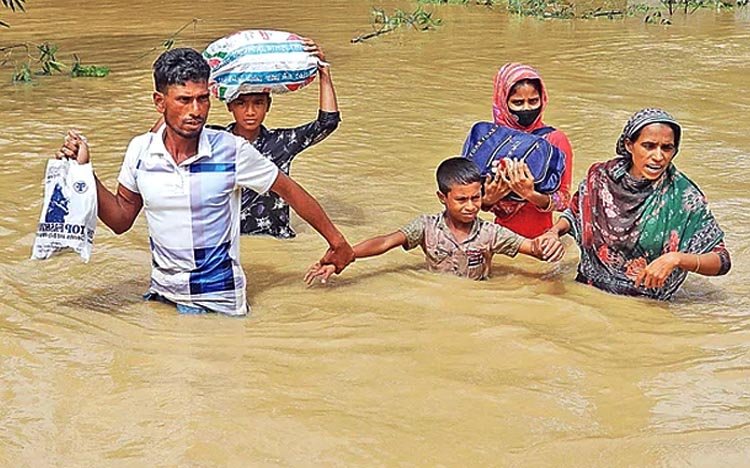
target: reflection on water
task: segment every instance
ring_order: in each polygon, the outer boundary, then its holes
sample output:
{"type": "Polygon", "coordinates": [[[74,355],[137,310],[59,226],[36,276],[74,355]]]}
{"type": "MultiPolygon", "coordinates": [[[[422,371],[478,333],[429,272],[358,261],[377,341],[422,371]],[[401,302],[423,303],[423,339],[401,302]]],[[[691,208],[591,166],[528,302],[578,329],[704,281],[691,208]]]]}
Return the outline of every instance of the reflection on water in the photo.
{"type": "MultiPolygon", "coordinates": [[[[77,3],[41,1],[28,5],[28,14],[12,16],[12,29],[0,31],[0,43],[49,40],[93,63],[110,65],[114,72],[104,80],[41,79],[33,86],[0,85],[4,133],[0,137],[0,391],[0,464],[37,466],[162,465],[456,465],[745,466],[750,454],[748,267],[744,264],[750,245],[746,224],[748,159],[746,67],[750,54],[747,14],[696,14],[667,28],[642,24],[638,19],[541,23],[475,7],[450,6],[437,9],[445,24],[432,33],[398,32],[365,44],[351,45],[349,39],[368,28],[369,1],[302,2],[281,6],[216,2],[198,15],[191,3],[105,2],[88,9],[77,3]],[[40,208],[43,166],[71,125],[89,135],[97,174],[112,187],[129,137],[148,129],[154,120],[149,67],[160,41],[196,15],[202,19],[197,29],[184,31],[184,44],[200,47],[234,29],[256,27],[286,29],[317,38],[331,60],[344,120],[335,135],[297,158],[292,174],[316,195],[352,240],[395,229],[419,213],[438,211],[432,174],[439,161],[457,152],[472,121],[490,119],[492,78],[498,65],[511,60],[533,63],[543,73],[551,94],[547,122],[568,132],[575,149],[575,179],[579,181],[590,163],[610,157],[622,124],[633,111],[646,106],[663,106],[684,122],[685,142],[676,163],[704,189],[725,232],[735,260],[733,271],[725,278],[689,278],[675,303],[667,304],[609,296],[573,282],[576,260],[574,247],[559,266],[498,257],[491,282],[473,283],[426,273],[419,254],[398,252],[357,263],[326,287],[304,288],[301,273],[325,248],[318,236],[302,226],[295,241],[243,238],[241,247],[255,316],[245,319],[179,316],[167,306],[140,301],[148,282],[149,262],[145,222],[140,218],[131,232],[118,238],[100,226],[91,263],[83,266],[72,256],[36,263],[28,259],[40,208]],[[132,16],[150,21],[120,22],[132,16]]],[[[297,94],[277,97],[268,124],[290,125],[315,117],[316,85],[297,94]]],[[[216,104],[210,120],[223,124],[230,115],[216,104]]]]}

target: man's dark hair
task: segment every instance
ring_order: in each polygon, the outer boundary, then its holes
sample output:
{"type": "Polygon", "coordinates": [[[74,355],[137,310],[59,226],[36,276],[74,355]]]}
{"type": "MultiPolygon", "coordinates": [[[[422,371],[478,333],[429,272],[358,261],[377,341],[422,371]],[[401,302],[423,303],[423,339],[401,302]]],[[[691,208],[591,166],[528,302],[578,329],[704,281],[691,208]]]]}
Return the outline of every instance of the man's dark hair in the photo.
{"type": "Polygon", "coordinates": [[[167,51],[161,54],[153,64],[153,72],[154,82],[156,90],[162,93],[166,92],[168,86],[173,85],[183,85],[190,81],[198,83],[208,81],[210,73],[210,67],[200,53],[193,49],[189,48],[175,48],[167,51]]]}
{"type": "Polygon", "coordinates": [[[450,191],[452,186],[457,184],[464,185],[482,181],[481,173],[475,163],[467,159],[460,157],[453,157],[443,161],[438,167],[436,172],[438,187],[440,192],[447,195],[450,191]]]}

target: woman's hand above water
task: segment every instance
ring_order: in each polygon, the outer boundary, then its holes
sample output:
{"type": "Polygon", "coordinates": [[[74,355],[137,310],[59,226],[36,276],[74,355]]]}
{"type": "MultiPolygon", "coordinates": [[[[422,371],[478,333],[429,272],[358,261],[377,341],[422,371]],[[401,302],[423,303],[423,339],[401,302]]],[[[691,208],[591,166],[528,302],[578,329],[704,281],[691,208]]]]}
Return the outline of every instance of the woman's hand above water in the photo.
{"type": "Polygon", "coordinates": [[[636,287],[653,288],[659,288],[663,287],[667,279],[671,274],[680,264],[680,259],[683,254],[679,252],[670,252],[662,255],[650,263],[642,270],[638,274],[635,280],[636,287]]]}
{"type": "Polygon", "coordinates": [[[521,161],[508,159],[506,164],[504,167],[505,176],[509,183],[511,190],[525,200],[529,200],[537,193],[534,189],[534,179],[527,164],[521,161]]]}
{"type": "Polygon", "coordinates": [[[504,176],[507,180],[512,191],[528,202],[536,206],[539,211],[550,211],[553,207],[554,200],[551,195],[537,192],[534,187],[535,181],[529,167],[525,162],[514,160],[506,160],[507,162],[504,168],[504,176]]]}

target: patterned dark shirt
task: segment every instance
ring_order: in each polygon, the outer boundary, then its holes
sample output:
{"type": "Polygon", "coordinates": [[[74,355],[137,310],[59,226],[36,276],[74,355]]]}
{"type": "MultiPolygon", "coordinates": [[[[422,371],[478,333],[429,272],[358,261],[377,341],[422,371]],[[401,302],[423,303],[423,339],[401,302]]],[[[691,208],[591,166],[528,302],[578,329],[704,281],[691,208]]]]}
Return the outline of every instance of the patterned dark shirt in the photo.
{"type": "MultiPolygon", "coordinates": [[[[291,163],[295,156],[307,148],[325,139],[337,128],[340,121],[340,112],[327,112],[320,109],[316,120],[295,128],[282,128],[269,130],[265,126],[261,126],[260,134],[252,144],[260,153],[279,167],[285,174],[289,175],[291,163]]],[[[290,225],[290,210],[288,204],[274,193],[270,192],[264,195],[259,194],[250,189],[243,188],[240,219],[241,235],[268,235],[282,239],[294,238],[296,234],[290,225]]],[[[233,132],[235,122],[224,127],[225,131],[233,132]]]]}

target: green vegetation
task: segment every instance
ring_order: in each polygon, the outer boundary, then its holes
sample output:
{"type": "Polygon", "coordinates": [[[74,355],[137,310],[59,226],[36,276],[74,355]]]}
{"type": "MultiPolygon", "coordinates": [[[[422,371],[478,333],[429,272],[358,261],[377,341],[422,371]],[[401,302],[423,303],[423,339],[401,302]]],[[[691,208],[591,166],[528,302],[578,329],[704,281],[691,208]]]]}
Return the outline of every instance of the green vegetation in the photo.
{"type": "Polygon", "coordinates": [[[635,4],[623,9],[606,9],[601,7],[580,11],[576,10],[576,0],[415,0],[421,4],[451,4],[493,6],[504,5],[511,14],[542,19],[570,19],[574,18],[591,19],[605,17],[611,19],[643,15],[644,22],[652,24],[671,24],[673,15],[680,13],[687,15],[695,13],[698,9],[708,9],[721,10],[748,6],[750,0],[661,0],[659,5],[635,4]]]}
{"type": "Polygon", "coordinates": [[[433,18],[433,13],[426,11],[420,6],[410,14],[397,8],[392,14],[388,14],[383,8],[372,8],[371,24],[374,30],[373,32],[363,34],[351,39],[352,44],[365,41],[393,31],[401,27],[406,26],[421,31],[426,31],[434,29],[440,25],[442,20],[438,18],[433,18]]]}
{"type": "Polygon", "coordinates": [[[71,77],[106,77],[109,73],[111,68],[101,66],[91,65],[83,66],[80,59],[77,54],[73,54],[74,63],[71,68],[71,77]]]}
{"type": "MultiPolygon", "coordinates": [[[[14,70],[12,77],[13,83],[29,83],[34,81],[34,77],[61,74],[67,66],[57,59],[58,46],[47,41],[40,44],[22,43],[0,47],[0,54],[4,54],[0,60],[0,68],[7,65],[13,66],[14,70]],[[23,55],[19,61],[15,59],[19,53],[23,55]]],[[[103,77],[109,75],[109,68],[92,65],[83,66],[78,56],[74,54],[70,77],[103,77]]]]}
{"type": "MultiPolygon", "coordinates": [[[[26,42],[0,47],[0,68],[7,66],[12,66],[14,70],[11,78],[13,83],[30,83],[40,76],[49,76],[63,73],[63,69],[70,69],[69,75],[73,78],[87,77],[100,78],[108,76],[111,71],[109,67],[90,64],[84,65],[77,54],[72,54],[72,63],[68,66],[57,59],[59,48],[56,44],[48,42],[37,44],[26,42]]],[[[196,26],[199,19],[193,18],[164,40],[159,45],[146,52],[144,56],[148,55],[157,50],[168,50],[174,47],[181,32],[191,25],[196,26]]],[[[13,5],[17,7],[26,0],[0,0],[4,4],[13,5]]]]}
{"type": "MultiPolygon", "coordinates": [[[[25,10],[25,0],[0,0],[0,4],[5,8],[9,9],[13,12],[19,11],[24,12],[25,10]]],[[[6,28],[10,27],[9,24],[0,19],[0,27],[6,27],[6,28]]]]}
{"type": "Polygon", "coordinates": [[[546,18],[567,19],[575,17],[574,5],[564,0],[508,0],[508,11],[514,14],[524,16],[531,16],[541,18],[546,18]]]}
{"type": "Polygon", "coordinates": [[[45,42],[37,46],[39,54],[37,60],[41,67],[37,74],[40,75],[49,76],[55,73],[62,73],[62,68],[66,66],[56,59],[56,54],[59,49],[57,45],[45,42]]]}
{"type": "Polygon", "coordinates": [[[417,0],[418,3],[427,4],[463,4],[461,5],[469,4],[473,4],[485,6],[491,6],[498,5],[502,2],[503,4],[505,0],[417,0]]]}

